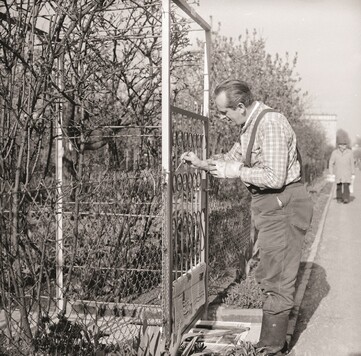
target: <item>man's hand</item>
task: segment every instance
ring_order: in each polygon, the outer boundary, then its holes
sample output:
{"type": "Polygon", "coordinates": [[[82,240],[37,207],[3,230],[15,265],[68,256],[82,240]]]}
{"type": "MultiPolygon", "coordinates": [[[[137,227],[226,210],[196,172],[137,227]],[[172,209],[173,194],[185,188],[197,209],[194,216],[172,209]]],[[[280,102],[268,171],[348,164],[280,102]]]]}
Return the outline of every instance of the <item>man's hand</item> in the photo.
{"type": "Polygon", "coordinates": [[[225,166],[226,162],[225,161],[209,160],[208,161],[209,169],[209,173],[213,176],[217,178],[225,178],[225,166]]]}
{"type": "Polygon", "coordinates": [[[219,178],[239,178],[240,176],[240,169],[243,165],[244,164],[238,161],[232,161],[212,160],[208,160],[209,173],[213,175],[214,177],[219,178]]]}
{"type": "Polygon", "coordinates": [[[182,161],[188,164],[193,168],[207,169],[208,166],[206,161],[204,161],[198,158],[196,154],[193,152],[189,151],[182,154],[180,158],[181,160],[182,161]]]}

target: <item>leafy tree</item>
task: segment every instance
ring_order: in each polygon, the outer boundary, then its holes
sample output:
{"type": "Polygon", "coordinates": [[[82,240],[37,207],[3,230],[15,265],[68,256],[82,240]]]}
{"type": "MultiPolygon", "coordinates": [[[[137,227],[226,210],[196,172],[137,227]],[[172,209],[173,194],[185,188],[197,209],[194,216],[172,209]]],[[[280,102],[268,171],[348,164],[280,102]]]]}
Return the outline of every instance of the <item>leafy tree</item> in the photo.
{"type": "Polygon", "coordinates": [[[321,176],[327,165],[328,160],[333,148],[327,144],[326,135],[323,128],[316,123],[305,120],[297,120],[293,125],[297,136],[298,144],[301,150],[303,169],[304,178],[306,182],[310,182],[315,178],[321,176]]]}
{"type": "Polygon", "coordinates": [[[213,59],[212,82],[217,83],[230,77],[239,78],[250,84],[256,100],[261,100],[283,113],[287,116],[290,121],[297,120],[303,112],[303,104],[302,99],[308,93],[302,94],[297,85],[301,79],[295,72],[297,61],[297,54],[291,60],[287,52],[284,60],[277,53],[274,58],[266,52],[266,41],[254,30],[252,34],[247,30],[245,36],[239,36],[237,40],[230,38],[222,37],[216,32],[213,43],[213,59]]]}

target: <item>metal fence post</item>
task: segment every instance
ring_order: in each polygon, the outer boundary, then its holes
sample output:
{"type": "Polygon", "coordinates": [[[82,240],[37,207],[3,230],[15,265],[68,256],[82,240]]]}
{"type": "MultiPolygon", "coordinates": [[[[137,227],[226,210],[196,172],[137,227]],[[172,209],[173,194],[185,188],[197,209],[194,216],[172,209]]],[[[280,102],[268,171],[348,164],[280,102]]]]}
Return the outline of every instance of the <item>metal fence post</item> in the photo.
{"type": "MultiPolygon", "coordinates": [[[[201,191],[204,198],[202,199],[204,202],[202,208],[204,212],[202,222],[204,230],[204,242],[202,259],[206,263],[207,267],[205,279],[205,290],[208,291],[208,285],[209,272],[208,268],[209,264],[209,238],[208,234],[209,218],[209,206],[208,201],[209,193],[209,184],[207,174],[203,170],[202,174],[203,188],[201,191]]],[[[203,111],[203,115],[209,118],[210,100],[210,66],[211,60],[210,56],[211,46],[211,30],[205,30],[204,57],[204,82],[203,111]]],[[[203,160],[207,159],[209,155],[208,143],[209,135],[209,121],[204,122],[203,143],[202,142],[203,150],[203,160]]],[[[207,319],[208,313],[208,294],[206,292],[204,314],[204,318],[207,319]]]]}
{"type": "Polygon", "coordinates": [[[172,330],[173,282],[173,247],[172,240],[172,182],[171,143],[171,125],[170,102],[170,0],[162,0],[162,164],[163,186],[163,214],[164,218],[163,225],[163,308],[163,319],[166,347],[168,349],[171,338],[172,330]]]}
{"type": "MultiPolygon", "coordinates": [[[[59,311],[63,310],[64,305],[63,286],[63,263],[64,265],[63,256],[63,153],[64,155],[62,127],[63,119],[63,108],[59,98],[57,110],[58,116],[56,122],[56,191],[57,189],[56,210],[56,299],[57,307],[59,311]]],[[[64,57],[62,56],[57,60],[58,74],[57,72],[58,85],[61,90],[63,85],[62,80],[62,76],[64,65],[64,57]]]]}

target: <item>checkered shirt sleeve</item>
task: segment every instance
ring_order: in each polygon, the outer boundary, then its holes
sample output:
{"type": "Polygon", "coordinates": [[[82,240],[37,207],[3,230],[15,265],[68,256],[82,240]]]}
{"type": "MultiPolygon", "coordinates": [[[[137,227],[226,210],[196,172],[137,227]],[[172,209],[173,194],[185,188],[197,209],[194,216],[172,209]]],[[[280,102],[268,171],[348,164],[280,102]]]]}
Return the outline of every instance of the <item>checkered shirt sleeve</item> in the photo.
{"type": "Polygon", "coordinates": [[[216,154],[210,157],[209,160],[214,160],[233,161],[241,161],[242,159],[242,151],[240,143],[236,142],[232,147],[227,153],[220,154],[216,154]]]}

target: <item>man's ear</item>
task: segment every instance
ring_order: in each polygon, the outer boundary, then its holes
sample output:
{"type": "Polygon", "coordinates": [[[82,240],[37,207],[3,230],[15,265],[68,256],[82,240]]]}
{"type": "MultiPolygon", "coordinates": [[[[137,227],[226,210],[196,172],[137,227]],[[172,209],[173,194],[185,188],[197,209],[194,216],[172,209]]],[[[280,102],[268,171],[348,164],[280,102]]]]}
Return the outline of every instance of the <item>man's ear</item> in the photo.
{"type": "Polygon", "coordinates": [[[240,103],[236,106],[241,109],[241,113],[243,114],[246,113],[246,108],[244,104],[242,103],[240,103]]]}

